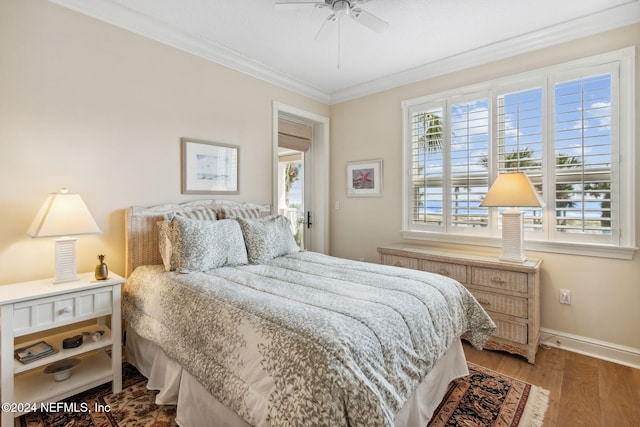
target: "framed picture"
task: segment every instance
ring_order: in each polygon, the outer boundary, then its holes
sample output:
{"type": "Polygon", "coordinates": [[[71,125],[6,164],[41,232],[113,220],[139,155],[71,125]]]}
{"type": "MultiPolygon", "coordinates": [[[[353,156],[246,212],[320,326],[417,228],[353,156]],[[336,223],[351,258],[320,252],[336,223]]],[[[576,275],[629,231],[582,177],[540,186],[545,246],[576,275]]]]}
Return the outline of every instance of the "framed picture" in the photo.
{"type": "Polygon", "coordinates": [[[182,194],[239,194],[238,176],[239,156],[239,146],[210,142],[187,138],[181,138],[182,178],[182,194]]]}
{"type": "Polygon", "coordinates": [[[347,162],[346,171],[346,194],[350,197],[378,197],[382,195],[382,159],[347,162]]]}

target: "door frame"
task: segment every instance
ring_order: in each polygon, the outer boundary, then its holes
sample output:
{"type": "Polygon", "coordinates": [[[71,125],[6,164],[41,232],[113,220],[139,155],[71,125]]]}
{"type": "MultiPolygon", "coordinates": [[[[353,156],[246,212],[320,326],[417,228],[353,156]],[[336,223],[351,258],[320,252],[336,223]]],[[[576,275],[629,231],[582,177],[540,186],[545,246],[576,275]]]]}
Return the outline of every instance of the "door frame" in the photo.
{"type": "Polygon", "coordinates": [[[313,224],[311,228],[305,231],[310,233],[311,241],[310,251],[328,254],[329,248],[329,167],[330,119],[326,117],[275,101],[273,101],[273,133],[272,138],[273,142],[272,191],[272,206],[277,206],[278,200],[278,119],[281,114],[295,117],[310,123],[312,127],[312,138],[310,154],[313,164],[310,171],[310,193],[305,203],[305,210],[311,211],[312,215],[311,220],[313,224]],[[311,206],[306,206],[308,201],[311,206]]]}

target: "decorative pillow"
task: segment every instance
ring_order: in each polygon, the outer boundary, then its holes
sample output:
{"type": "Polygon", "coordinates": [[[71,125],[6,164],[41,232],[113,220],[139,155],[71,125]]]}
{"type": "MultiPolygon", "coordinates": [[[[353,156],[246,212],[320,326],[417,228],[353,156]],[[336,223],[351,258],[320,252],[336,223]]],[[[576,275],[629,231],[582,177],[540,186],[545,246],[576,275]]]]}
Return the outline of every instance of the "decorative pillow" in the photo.
{"type": "Polygon", "coordinates": [[[231,220],[207,221],[189,219],[179,216],[175,216],[172,221],[173,233],[172,249],[175,254],[176,270],[184,272],[189,271],[205,271],[227,265],[247,264],[247,254],[241,230],[237,221],[231,220]]]}
{"type": "Polygon", "coordinates": [[[291,222],[285,217],[281,215],[274,215],[257,219],[236,218],[241,227],[245,242],[249,263],[256,264],[262,263],[279,256],[295,253],[300,251],[291,230],[291,222]]]}
{"type": "Polygon", "coordinates": [[[261,208],[254,208],[244,207],[240,208],[220,207],[217,212],[219,220],[220,219],[249,218],[257,218],[266,217],[271,214],[269,207],[261,208]]]}
{"type": "Polygon", "coordinates": [[[191,211],[184,211],[176,212],[176,215],[182,216],[186,218],[202,220],[208,220],[213,221],[217,220],[217,214],[215,209],[209,208],[200,209],[191,211]]]}
{"type": "Polygon", "coordinates": [[[172,271],[176,269],[176,263],[175,257],[173,254],[173,247],[172,243],[173,239],[173,228],[170,221],[166,220],[157,222],[158,231],[159,249],[165,271],[172,271]]]}
{"type": "Polygon", "coordinates": [[[173,246],[172,242],[174,238],[173,225],[172,227],[171,219],[177,215],[183,217],[192,219],[212,221],[216,221],[217,217],[215,209],[209,208],[200,209],[191,211],[181,211],[165,215],[166,221],[157,221],[160,254],[164,264],[165,271],[172,271],[176,270],[176,255],[173,251],[173,246]]]}

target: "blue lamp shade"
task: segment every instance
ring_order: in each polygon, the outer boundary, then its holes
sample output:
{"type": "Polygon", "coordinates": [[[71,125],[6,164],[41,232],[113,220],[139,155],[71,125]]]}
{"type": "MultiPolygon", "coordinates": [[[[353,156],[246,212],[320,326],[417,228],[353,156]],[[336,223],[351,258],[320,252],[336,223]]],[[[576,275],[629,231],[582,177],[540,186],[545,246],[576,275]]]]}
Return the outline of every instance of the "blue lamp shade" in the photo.
{"type": "Polygon", "coordinates": [[[53,193],[48,196],[32,223],[27,232],[33,238],[55,237],[56,255],[55,259],[56,273],[53,283],[60,283],[78,280],[77,272],[76,241],[75,235],[100,233],[100,229],[79,194],[69,193],[67,189],[63,189],[58,193],[53,193]]]}

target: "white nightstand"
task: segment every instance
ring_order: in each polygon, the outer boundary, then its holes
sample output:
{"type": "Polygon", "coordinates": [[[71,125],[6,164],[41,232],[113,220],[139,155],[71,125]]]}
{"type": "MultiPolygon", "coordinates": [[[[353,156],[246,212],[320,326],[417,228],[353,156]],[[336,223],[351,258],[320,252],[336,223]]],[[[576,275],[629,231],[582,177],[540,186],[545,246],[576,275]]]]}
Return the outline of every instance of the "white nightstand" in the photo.
{"type": "MultiPolygon", "coordinates": [[[[0,400],[2,404],[15,403],[13,411],[2,411],[2,426],[13,426],[13,418],[31,410],[19,411],[20,405],[44,402],[55,402],[106,382],[113,381],[113,393],[119,392],[122,388],[122,372],[121,311],[120,307],[121,287],[125,280],[112,272],[108,280],[96,281],[93,273],[80,274],[80,281],[56,284],[49,279],[0,286],[0,308],[1,330],[0,369],[1,381],[0,400]],[[77,328],[53,335],[45,335],[44,341],[60,351],[25,365],[14,358],[15,343],[13,338],[93,319],[96,324],[77,328]],[[43,373],[47,365],[71,357],[81,358],[80,364],[73,368],[71,378],[56,383],[52,375],[43,373]],[[83,344],[76,348],[62,349],[62,339],[98,329],[105,330],[104,336],[95,342],[85,338],[83,344]],[[106,326],[106,318],[111,315],[111,327],[106,326]],[[106,352],[110,347],[111,355],[106,352]]],[[[18,346],[31,344],[27,342],[18,346]]]]}

